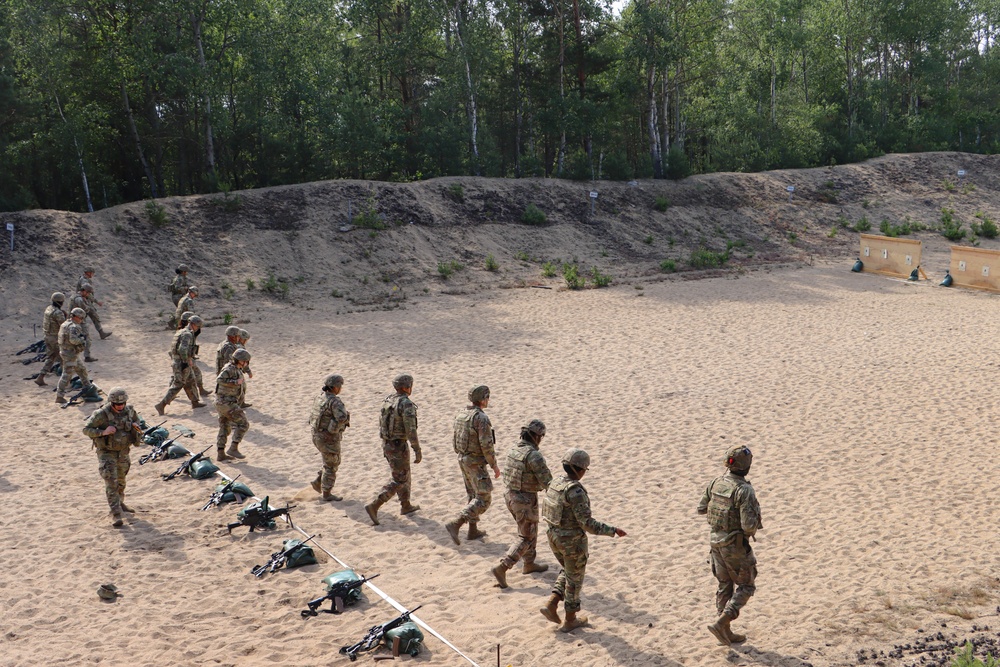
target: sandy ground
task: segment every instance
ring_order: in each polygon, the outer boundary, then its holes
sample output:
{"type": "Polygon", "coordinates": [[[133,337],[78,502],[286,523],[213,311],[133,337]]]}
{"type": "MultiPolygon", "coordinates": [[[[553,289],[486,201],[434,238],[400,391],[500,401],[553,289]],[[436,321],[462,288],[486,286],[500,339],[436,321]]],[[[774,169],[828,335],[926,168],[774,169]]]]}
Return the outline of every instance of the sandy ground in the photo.
{"type": "MultiPolygon", "coordinates": [[[[249,390],[247,461],[221,467],[276,503],[292,502],[294,521],[338,557],[365,574],[379,573],[378,587],[406,606],[425,605],[417,615],[482,666],[494,665],[499,643],[502,665],[856,665],[858,651],[883,651],[932,631],[972,633],[972,626],[1000,625],[994,415],[995,341],[1000,325],[997,296],[848,273],[846,256],[842,262],[688,282],[654,282],[578,292],[528,288],[430,297],[401,310],[340,314],[268,302],[246,315],[255,374],[249,390]],[[563,635],[537,613],[559,568],[528,577],[512,570],[507,591],[493,588],[489,570],[516,535],[499,490],[481,525],[490,533],[484,541],[453,546],[443,526],[465,501],[461,478],[451,446],[451,420],[470,387],[483,382],[493,389],[489,411],[503,452],[527,420],[540,417],[549,429],[542,450],[554,468],[566,447],[584,447],[593,457],[586,484],[596,517],[630,532],[624,539],[594,537],[582,601],[592,627],[563,635]],[[705,485],[721,472],[720,455],[732,443],[746,443],[756,452],[752,478],[763,509],[764,530],[758,535],[759,590],[734,626],[751,637],[743,647],[721,648],[704,628],[714,618],[714,580],[706,563],[708,526],[694,511],[705,485]],[[377,438],[377,408],[398,372],[413,373],[425,461],[414,467],[413,498],[423,510],[402,518],[394,501],[382,509],[382,525],[372,528],[362,507],[389,475],[377,438]],[[309,406],[330,371],[345,375],[344,399],[352,415],[336,490],[345,501],[321,504],[308,484],[320,464],[307,425],[309,406]]],[[[262,665],[348,664],[336,651],[396,612],[373,592],[341,616],[299,617],[306,601],[322,593],[321,577],[341,568],[331,561],[257,580],[248,571],[294,533],[282,524],[276,532],[224,531],[236,508],[199,512],[214,485],[207,481],[159,479],[171,464],[132,465],[128,500],[139,510],[120,531],[111,528],[94,454],[80,427],[95,405],[59,410],[50,391],[20,379],[39,366],[4,365],[0,385],[0,494],[9,510],[0,519],[6,564],[0,575],[1,664],[262,665]],[[124,596],[112,605],[94,594],[102,582],[115,582],[124,596]]],[[[168,332],[137,324],[128,312],[127,284],[98,284],[111,303],[105,318],[116,335],[96,344],[92,376],[104,390],[122,384],[148,421],[169,380],[168,332]]],[[[169,422],[195,430],[194,446],[212,446],[217,426],[213,407],[194,412],[180,399],[168,407],[169,422]]],[[[419,664],[469,664],[430,635],[419,664]]],[[[210,326],[201,337],[203,368],[207,372],[224,329],[210,326]]],[[[31,338],[8,319],[0,335],[2,349],[17,350],[31,338]]],[[[555,563],[543,541],[539,561],[555,563]]]]}

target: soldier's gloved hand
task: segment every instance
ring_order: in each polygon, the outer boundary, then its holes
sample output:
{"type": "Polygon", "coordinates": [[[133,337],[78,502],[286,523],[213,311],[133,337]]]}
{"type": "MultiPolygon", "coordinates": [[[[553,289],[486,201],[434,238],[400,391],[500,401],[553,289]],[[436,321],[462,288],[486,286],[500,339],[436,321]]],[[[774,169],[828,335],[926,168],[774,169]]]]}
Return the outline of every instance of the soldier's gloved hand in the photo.
{"type": "Polygon", "coordinates": [[[102,431],[102,435],[110,435],[116,433],[117,429],[114,425],[110,425],[102,431]]]}
{"type": "Polygon", "coordinates": [[[421,462],[422,458],[422,454],[420,449],[416,447],[414,447],[414,464],[417,464],[421,462]]]}

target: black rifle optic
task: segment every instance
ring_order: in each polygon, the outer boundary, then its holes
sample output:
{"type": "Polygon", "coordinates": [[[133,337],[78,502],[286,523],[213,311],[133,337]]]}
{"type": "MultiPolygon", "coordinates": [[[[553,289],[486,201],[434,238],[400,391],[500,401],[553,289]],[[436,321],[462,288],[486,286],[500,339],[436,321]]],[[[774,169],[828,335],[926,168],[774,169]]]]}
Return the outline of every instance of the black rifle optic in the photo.
{"type": "Polygon", "coordinates": [[[363,639],[354,645],[342,647],[339,652],[348,656],[351,661],[355,661],[357,657],[357,653],[373,650],[379,646],[386,632],[406,623],[410,620],[410,615],[422,607],[422,604],[413,609],[404,612],[394,619],[384,624],[371,627],[363,639]]]}
{"type": "Polygon", "coordinates": [[[268,506],[268,496],[257,506],[253,506],[244,510],[238,521],[227,525],[227,532],[231,533],[232,529],[241,526],[249,526],[250,532],[254,532],[256,528],[266,528],[271,521],[279,516],[285,515],[289,517],[289,523],[291,524],[289,511],[297,506],[286,505],[284,508],[268,509],[264,509],[268,506]]]}
{"type": "Polygon", "coordinates": [[[307,609],[301,611],[301,617],[306,618],[317,616],[319,612],[316,610],[327,600],[331,600],[331,608],[325,613],[341,613],[344,603],[350,591],[358,588],[365,583],[379,576],[379,573],[368,577],[364,577],[356,581],[340,583],[334,585],[329,589],[325,595],[308,602],[307,609]]]}
{"type": "Polygon", "coordinates": [[[160,476],[166,481],[172,480],[174,478],[178,475],[186,472],[190,474],[190,466],[197,461],[202,459],[204,454],[211,447],[207,447],[199,453],[194,454],[178,467],[176,470],[169,474],[164,474],[160,476]]]}
{"type": "Polygon", "coordinates": [[[316,535],[298,543],[279,552],[272,553],[267,564],[255,566],[251,571],[254,576],[258,578],[262,577],[267,573],[273,573],[282,568],[286,563],[289,557],[301,549],[310,541],[316,537],[316,535]]]}
{"type": "Polygon", "coordinates": [[[242,474],[240,473],[234,478],[228,481],[228,483],[222,488],[217,491],[213,492],[209,500],[201,509],[203,511],[208,510],[210,507],[217,506],[221,503],[224,495],[232,490],[236,482],[242,474]]]}

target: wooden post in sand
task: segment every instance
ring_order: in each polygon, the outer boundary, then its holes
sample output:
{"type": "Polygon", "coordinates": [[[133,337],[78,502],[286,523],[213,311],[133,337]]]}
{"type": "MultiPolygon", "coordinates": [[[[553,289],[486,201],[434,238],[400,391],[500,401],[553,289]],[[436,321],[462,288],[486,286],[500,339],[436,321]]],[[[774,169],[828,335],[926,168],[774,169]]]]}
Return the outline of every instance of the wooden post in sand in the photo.
{"type": "Polygon", "coordinates": [[[865,234],[861,234],[860,245],[860,258],[864,264],[863,271],[892,276],[907,278],[915,268],[919,266],[921,262],[922,242],[913,240],[865,234]]]}
{"type": "Polygon", "coordinates": [[[1000,251],[964,246],[951,246],[950,272],[952,276],[954,286],[1000,292],[1000,251]]]}

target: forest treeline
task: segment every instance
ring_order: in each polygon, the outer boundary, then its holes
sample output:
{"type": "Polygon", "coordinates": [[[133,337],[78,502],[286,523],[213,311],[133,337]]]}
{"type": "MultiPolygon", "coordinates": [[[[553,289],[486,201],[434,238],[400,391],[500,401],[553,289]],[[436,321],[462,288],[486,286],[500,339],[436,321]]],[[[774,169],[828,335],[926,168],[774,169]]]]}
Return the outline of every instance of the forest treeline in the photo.
{"type": "Polygon", "coordinates": [[[796,168],[861,160],[885,152],[943,150],[1000,151],[1000,64],[996,47],[1000,0],[635,0],[613,9],[606,0],[1,0],[0,5],[0,211],[34,207],[86,210],[140,199],[340,178],[413,180],[445,175],[544,176],[577,179],[679,178],[693,172],[796,168]]]}

